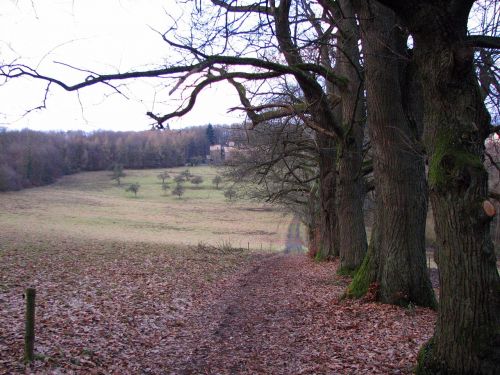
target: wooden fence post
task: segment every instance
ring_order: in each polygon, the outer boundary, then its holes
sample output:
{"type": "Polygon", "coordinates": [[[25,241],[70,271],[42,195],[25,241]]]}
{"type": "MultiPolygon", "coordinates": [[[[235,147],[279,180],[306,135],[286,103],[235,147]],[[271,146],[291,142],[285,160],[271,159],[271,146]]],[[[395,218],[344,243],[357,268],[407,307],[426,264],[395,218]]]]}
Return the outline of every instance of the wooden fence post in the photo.
{"type": "Polygon", "coordinates": [[[26,301],[25,324],[25,334],[24,339],[25,343],[24,350],[24,362],[26,363],[34,361],[34,352],[35,330],[35,306],[36,288],[27,288],[25,293],[26,301]]]}

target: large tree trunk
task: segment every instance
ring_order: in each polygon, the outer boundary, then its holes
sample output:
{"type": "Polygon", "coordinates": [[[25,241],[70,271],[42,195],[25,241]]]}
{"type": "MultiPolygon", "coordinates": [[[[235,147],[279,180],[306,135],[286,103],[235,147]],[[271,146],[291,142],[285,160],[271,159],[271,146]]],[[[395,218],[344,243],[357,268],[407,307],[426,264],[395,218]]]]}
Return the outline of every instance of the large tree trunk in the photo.
{"type": "MultiPolygon", "coordinates": [[[[335,201],[336,167],[336,157],[334,143],[332,139],[319,132],[318,136],[320,181],[320,242],[317,257],[321,259],[328,259],[338,255],[338,250],[335,233],[337,224],[335,201]]],[[[341,137],[343,132],[339,125],[331,102],[320,83],[309,73],[303,72],[294,76],[303,93],[306,102],[312,115],[312,120],[321,128],[341,137]]],[[[291,7],[293,2],[289,0],[281,1],[278,7],[274,8],[274,19],[276,36],[279,48],[288,64],[296,67],[304,62],[293,40],[290,29],[289,16],[291,7]]]]}
{"type": "Polygon", "coordinates": [[[430,160],[429,169],[430,198],[432,203],[436,228],[437,244],[437,258],[440,274],[440,304],[434,337],[421,353],[420,373],[478,374],[498,374],[500,367],[500,280],[496,266],[496,259],[490,235],[490,218],[484,214],[482,203],[488,198],[487,174],[483,165],[484,141],[488,133],[490,119],[483,103],[473,65],[473,50],[465,41],[467,30],[467,5],[442,2],[439,6],[422,6],[417,13],[409,12],[406,17],[414,34],[416,59],[424,85],[424,115],[425,143],[430,160]]]}
{"type": "MultiPolygon", "coordinates": [[[[319,131],[318,138],[320,153],[320,191],[321,213],[321,233],[320,248],[318,254],[318,258],[330,258],[338,254],[337,241],[341,238],[346,240],[347,249],[355,248],[354,252],[364,252],[366,245],[358,245],[358,242],[363,242],[364,234],[362,211],[357,208],[346,210],[345,214],[349,216],[346,220],[348,226],[350,222],[354,227],[349,229],[347,236],[342,235],[336,236],[338,219],[336,212],[336,189],[335,189],[337,166],[336,167],[337,156],[335,152],[339,147],[333,147],[334,142],[319,131]]],[[[336,141],[345,143],[348,157],[344,160],[349,164],[343,169],[353,173],[357,172],[350,169],[356,167],[357,160],[361,155],[356,154],[357,144],[351,149],[352,139],[358,137],[358,129],[346,132],[338,120],[342,117],[337,115],[331,96],[326,94],[321,83],[312,75],[308,74],[296,74],[295,78],[303,93],[313,120],[318,126],[336,135],[336,141]]],[[[278,8],[274,8],[275,31],[280,50],[288,64],[292,66],[299,66],[304,62],[291,35],[289,17],[292,1],[280,1],[278,8]]],[[[343,193],[347,200],[346,205],[356,204],[361,208],[361,195],[349,185],[362,184],[351,176],[344,172],[344,182],[343,193]]],[[[329,65],[328,53],[322,48],[321,56],[322,64],[329,65]]],[[[333,93],[327,82],[327,94],[333,93]]],[[[352,259],[352,264],[359,264],[359,259],[352,259]]],[[[356,108],[349,104],[350,108],[356,108]]],[[[359,95],[357,90],[355,95],[359,95]]]]}
{"type": "Polygon", "coordinates": [[[435,299],[426,268],[425,245],[425,224],[427,205],[424,159],[418,145],[419,128],[408,116],[403,105],[405,98],[401,80],[401,67],[405,51],[399,51],[400,45],[397,38],[400,31],[396,24],[396,17],[392,11],[375,3],[360,2],[360,23],[365,61],[365,66],[369,128],[372,145],[376,199],[376,225],[373,231],[372,242],[367,258],[349,288],[348,293],[357,296],[362,295],[368,290],[370,283],[377,283],[379,287],[378,299],[386,303],[406,305],[410,302],[424,306],[435,306],[435,299]]]}
{"type": "Polygon", "coordinates": [[[362,73],[358,46],[359,34],[355,19],[355,15],[350,1],[343,0],[339,2],[342,12],[338,24],[339,29],[338,36],[337,61],[336,72],[348,79],[348,84],[340,90],[342,113],[342,121],[346,136],[340,142],[337,155],[338,159],[337,208],[340,260],[339,273],[351,273],[360,267],[366,252],[367,244],[363,213],[364,188],[362,171],[364,127],[364,115],[362,73]]]}
{"type": "Polygon", "coordinates": [[[336,184],[336,152],[335,143],[332,139],[322,136],[318,136],[319,154],[319,164],[320,176],[319,180],[320,188],[319,194],[320,202],[320,219],[319,228],[320,232],[319,237],[318,251],[315,258],[323,260],[331,259],[339,255],[338,238],[336,234],[337,230],[337,214],[335,202],[336,184]]]}

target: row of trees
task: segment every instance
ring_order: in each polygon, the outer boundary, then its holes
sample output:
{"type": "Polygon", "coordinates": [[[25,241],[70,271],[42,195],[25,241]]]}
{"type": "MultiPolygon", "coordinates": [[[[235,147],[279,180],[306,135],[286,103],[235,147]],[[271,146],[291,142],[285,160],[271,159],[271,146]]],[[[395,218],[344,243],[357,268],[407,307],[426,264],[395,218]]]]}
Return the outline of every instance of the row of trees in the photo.
{"type": "Polygon", "coordinates": [[[22,65],[2,66],[2,75],[7,79],[29,76],[73,92],[95,84],[112,85],[114,81],[153,77],[171,78],[172,89],[192,90],[185,107],[168,114],[147,113],[162,129],[170,118],[183,115],[193,108],[198,94],[206,87],[221,81],[232,83],[250,122],[250,129],[269,129],[264,135],[276,139],[273,144],[259,146],[266,154],[250,149],[243,151],[267,166],[257,171],[264,193],[303,203],[299,207],[319,229],[317,236],[318,253],[321,258],[339,257],[342,272],[356,272],[347,294],[358,297],[376,284],[380,302],[402,305],[414,304],[436,308],[436,300],[428,278],[425,261],[425,222],[428,199],[432,206],[436,226],[437,258],[440,274],[440,293],[437,324],[434,336],[421,352],[418,373],[495,374],[500,366],[500,282],[490,234],[491,210],[485,210],[489,203],[488,174],[484,166],[485,140],[499,129],[493,127],[485,102],[495,111],[498,103],[498,73],[495,67],[500,41],[497,37],[498,13],[496,1],[480,0],[474,14],[485,35],[469,35],[468,21],[475,1],[451,0],[432,1],[424,0],[316,0],[209,0],[194,2],[190,28],[173,27],[162,36],[168,46],[179,51],[180,59],[152,70],[107,74],[85,72],[80,83],[70,85],[22,65]],[[363,204],[366,192],[373,188],[375,197],[374,222],[369,247],[365,230],[363,204]],[[279,185],[290,195],[273,193],[279,185]],[[185,36],[181,30],[191,30],[185,36]]]}
{"type": "MultiPolygon", "coordinates": [[[[184,194],[185,190],[184,183],[188,182],[194,185],[198,188],[204,181],[203,176],[199,175],[192,175],[188,168],[176,175],[173,179],[176,185],[172,190],[172,194],[176,195],[180,198],[184,194]]],[[[168,171],[164,171],[157,175],[157,178],[161,180],[162,190],[166,193],[171,187],[168,180],[172,177],[168,171]]],[[[211,181],[214,186],[218,190],[223,181],[222,177],[220,175],[216,175],[211,181]]],[[[223,194],[230,200],[235,197],[236,193],[234,189],[230,186],[223,194]]]]}
{"type": "MultiPolygon", "coordinates": [[[[485,143],[493,144],[496,138],[487,139],[497,131],[484,104],[486,98],[493,104],[498,96],[498,81],[484,56],[495,59],[492,50],[474,54],[474,47],[500,47],[495,37],[467,37],[467,18],[473,3],[449,1],[436,5],[426,1],[364,2],[340,1],[317,1],[316,7],[301,1],[260,2],[244,5],[239,2],[211,1],[227,15],[242,21],[238,14],[261,16],[259,27],[238,27],[233,36],[258,32],[267,45],[268,55],[281,57],[276,60],[262,58],[257,61],[239,55],[229,59],[205,54],[206,49],[189,46],[194,56],[235,66],[248,64],[260,68],[253,76],[245,75],[251,81],[270,80],[274,74],[293,76],[295,82],[274,83],[265,100],[258,102],[246,85],[232,78],[245,73],[224,70],[219,77],[232,83],[251,122],[249,144],[233,161],[231,173],[234,179],[258,180],[261,188],[248,193],[294,207],[311,227],[319,227],[319,233],[310,233],[318,245],[319,258],[340,258],[340,272],[354,272],[354,278],[346,294],[355,297],[362,296],[375,284],[379,301],[400,305],[415,304],[435,308],[437,304],[425,266],[425,229],[428,198],[432,204],[437,236],[437,261],[440,271],[440,301],[436,333],[421,351],[418,373],[494,374],[500,366],[500,283],[490,233],[490,223],[495,212],[484,207],[491,206],[485,162],[485,143]],[[364,195],[373,188],[376,199],[371,242],[367,247],[363,210],[364,195]]],[[[485,3],[482,11],[495,7],[485,3]]]]}
{"type": "MultiPolygon", "coordinates": [[[[179,131],[150,132],[121,132],[101,131],[89,134],[80,131],[66,132],[38,132],[29,130],[0,132],[0,191],[15,190],[27,187],[44,185],[51,183],[60,176],[81,171],[93,171],[109,169],[118,164],[128,169],[157,168],[166,168],[203,162],[208,154],[210,142],[206,133],[207,127],[193,127],[179,131]]],[[[227,130],[221,126],[214,126],[212,131],[215,137],[223,138],[227,136],[227,130]]]]}

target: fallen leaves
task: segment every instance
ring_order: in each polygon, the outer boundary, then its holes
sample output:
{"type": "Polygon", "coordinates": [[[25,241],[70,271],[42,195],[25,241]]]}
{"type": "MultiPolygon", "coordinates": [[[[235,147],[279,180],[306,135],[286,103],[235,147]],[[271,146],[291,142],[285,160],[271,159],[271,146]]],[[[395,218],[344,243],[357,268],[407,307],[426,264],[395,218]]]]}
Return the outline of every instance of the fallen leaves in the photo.
{"type": "Polygon", "coordinates": [[[150,367],[150,373],[163,373],[165,352],[172,344],[172,333],[186,325],[184,314],[204,301],[212,283],[235,270],[249,255],[241,252],[219,254],[213,253],[202,254],[197,248],[179,247],[171,248],[153,244],[46,239],[42,250],[37,246],[39,239],[7,241],[3,244],[0,268],[0,374],[25,373],[21,360],[23,345],[24,304],[22,294],[26,286],[37,287],[36,334],[35,350],[39,358],[31,367],[31,372],[42,373],[65,372],[86,373],[94,368],[99,373],[139,372],[144,367],[150,367]]]}
{"type": "Polygon", "coordinates": [[[80,374],[169,374],[207,373],[213,374],[248,373],[297,374],[366,374],[411,373],[419,347],[432,335],[435,313],[419,308],[411,310],[364,301],[339,300],[347,282],[346,278],[334,276],[336,263],[316,263],[303,255],[249,255],[246,251],[199,247],[182,247],[172,248],[146,243],[82,241],[65,238],[6,240],[2,250],[0,269],[0,374],[30,373],[45,374],[69,373],[80,374]],[[37,287],[36,344],[37,359],[28,369],[22,365],[24,304],[22,298],[23,288],[29,285],[37,287]]]}

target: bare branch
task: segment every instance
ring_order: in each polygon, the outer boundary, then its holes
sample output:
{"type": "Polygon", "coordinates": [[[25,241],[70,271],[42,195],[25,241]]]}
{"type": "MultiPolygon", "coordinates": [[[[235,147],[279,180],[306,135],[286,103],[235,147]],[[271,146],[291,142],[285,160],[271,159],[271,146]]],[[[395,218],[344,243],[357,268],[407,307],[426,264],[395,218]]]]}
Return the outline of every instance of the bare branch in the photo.
{"type": "Polygon", "coordinates": [[[500,37],[491,36],[483,35],[471,35],[467,37],[467,42],[474,47],[483,48],[500,49],[500,37]]]}
{"type": "Polygon", "coordinates": [[[243,6],[239,5],[231,5],[229,1],[227,2],[219,0],[210,0],[213,4],[221,7],[231,12],[235,12],[244,13],[252,12],[269,15],[273,15],[273,9],[267,5],[267,0],[265,6],[260,5],[259,3],[255,3],[250,5],[243,6]]]}
{"type": "Polygon", "coordinates": [[[345,78],[338,76],[334,72],[322,67],[311,64],[300,64],[296,66],[290,66],[263,60],[256,58],[250,58],[230,56],[209,56],[203,61],[197,64],[181,66],[166,67],[161,69],[155,69],[143,71],[136,71],[112,74],[92,75],[88,76],[85,81],[73,85],[69,85],[55,78],[43,75],[39,73],[34,69],[22,64],[6,65],[0,67],[0,76],[7,78],[16,78],[22,76],[29,76],[33,78],[49,81],[63,88],[68,91],[75,91],[96,84],[116,80],[125,80],[137,78],[156,78],[181,73],[186,73],[192,71],[199,71],[219,64],[235,66],[249,66],[266,69],[281,74],[290,74],[312,84],[317,84],[315,80],[306,73],[308,70],[320,75],[325,78],[341,85],[345,83],[345,78]]]}

